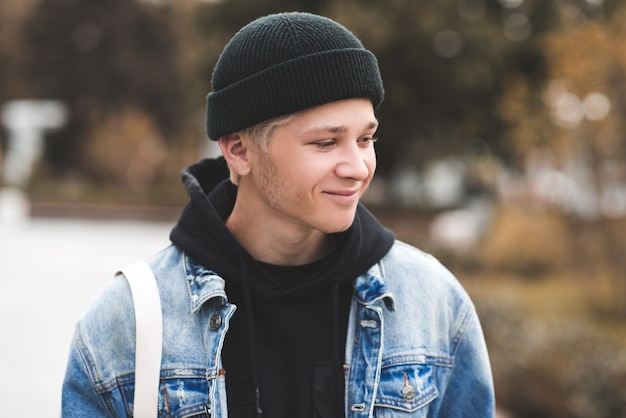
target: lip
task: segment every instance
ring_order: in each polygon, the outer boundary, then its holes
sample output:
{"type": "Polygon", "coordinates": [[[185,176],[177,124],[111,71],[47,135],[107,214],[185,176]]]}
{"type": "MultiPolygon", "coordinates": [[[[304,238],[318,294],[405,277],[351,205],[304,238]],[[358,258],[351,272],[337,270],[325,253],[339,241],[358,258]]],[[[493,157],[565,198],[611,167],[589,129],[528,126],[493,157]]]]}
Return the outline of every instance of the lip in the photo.
{"type": "Polygon", "coordinates": [[[324,194],[329,197],[334,201],[341,204],[346,205],[350,205],[359,199],[359,189],[353,190],[333,190],[325,191],[324,194]]]}

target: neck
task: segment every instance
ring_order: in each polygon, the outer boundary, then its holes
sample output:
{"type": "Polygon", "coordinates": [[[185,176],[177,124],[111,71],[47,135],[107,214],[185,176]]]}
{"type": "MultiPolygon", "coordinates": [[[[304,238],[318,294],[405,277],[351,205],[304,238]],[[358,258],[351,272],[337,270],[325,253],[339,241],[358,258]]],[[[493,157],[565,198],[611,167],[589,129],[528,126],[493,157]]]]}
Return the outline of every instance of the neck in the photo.
{"type": "Polygon", "coordinates": [[[226,226],[237,240],[252,256],[256,260],[264,263],[278,265],[302,265],[322,259],[331,253],[335,248],[336,244],[333,236],[309,227],[295,225],[285,220],[277,220],[252,214],[247,214],[240,204],[236,202],[232,212],[226,222],[226,226]]]}

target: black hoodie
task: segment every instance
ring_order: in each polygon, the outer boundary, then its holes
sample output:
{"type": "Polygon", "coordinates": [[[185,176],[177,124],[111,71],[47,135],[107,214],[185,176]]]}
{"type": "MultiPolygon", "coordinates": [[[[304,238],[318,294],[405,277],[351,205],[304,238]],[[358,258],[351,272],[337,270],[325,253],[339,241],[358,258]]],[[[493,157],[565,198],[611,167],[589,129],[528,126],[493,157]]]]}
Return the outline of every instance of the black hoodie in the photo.
{"type": "Polygon", "coordinates": [[[382,226],[363,206],[359,205],[352,226],[345,232],[336,234],[338,245],[334,253],[322,260],[302,266],[273,266],[257,262],[236,240],[224,224],[234,206],[238,190],[228,179],[228,171],[224,158],[202,160],[184,171],[182,177],[190,199],[171,235],[172,242],[184,251],[196,262],[217,273],[224,278],[230,303],[237,305],[237,310],[231,321],[222,353],[226,379],[230,418],[260,416],[261,409],[265,417],[333,418],[343,416],[343,377],[342,366],[353,281],[383,257],[392,246],[394,239],[392,232],[382,226]]]}

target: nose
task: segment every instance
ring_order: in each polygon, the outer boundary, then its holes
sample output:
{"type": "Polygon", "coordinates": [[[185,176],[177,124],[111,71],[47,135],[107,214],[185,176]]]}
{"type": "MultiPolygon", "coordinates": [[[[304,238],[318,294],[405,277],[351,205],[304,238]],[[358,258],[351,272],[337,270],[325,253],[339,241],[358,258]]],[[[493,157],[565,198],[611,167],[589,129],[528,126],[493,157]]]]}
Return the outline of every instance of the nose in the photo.
{"type": "Polygon", "coordinates": [[[375,169],[376,163],[375,154],[373,148],[363,148],[359,147],[358,143],[353,143],[345,146],[342,150],[339,162],[336,167],[336,172],[339,177],[353,179],[359,181],[363,181],[369,178],[375,169]]]}

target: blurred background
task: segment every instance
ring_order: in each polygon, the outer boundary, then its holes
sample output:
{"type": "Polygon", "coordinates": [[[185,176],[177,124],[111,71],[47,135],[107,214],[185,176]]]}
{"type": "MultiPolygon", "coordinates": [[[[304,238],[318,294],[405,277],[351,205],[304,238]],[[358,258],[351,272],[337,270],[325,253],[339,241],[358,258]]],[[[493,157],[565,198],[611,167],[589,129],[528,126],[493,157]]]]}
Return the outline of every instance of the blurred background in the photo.
{"type": "Polygon", "coordinates": [[[475,301],[487,336],[501,414],[515,418],[626,417],[626,41],[626,0],[439,0],[431,3],[412,0],[114,0],[23,0],[0,2],[0,334],[1,402],[4,416],[59,416],[61,382],[75,320],[117,269],[167,245],[169,231],[186,199],[178,174],[184,166],[217,152],[205,137],[204,114],[212,69],[225,43],[242,26],[258,16],[281,11],[310,11],[331,17],[352,30],[378,57],[387,94],[379,113],[378,172],[363,202],[402,239],[436,255],[458,276],[475,301]]]}

